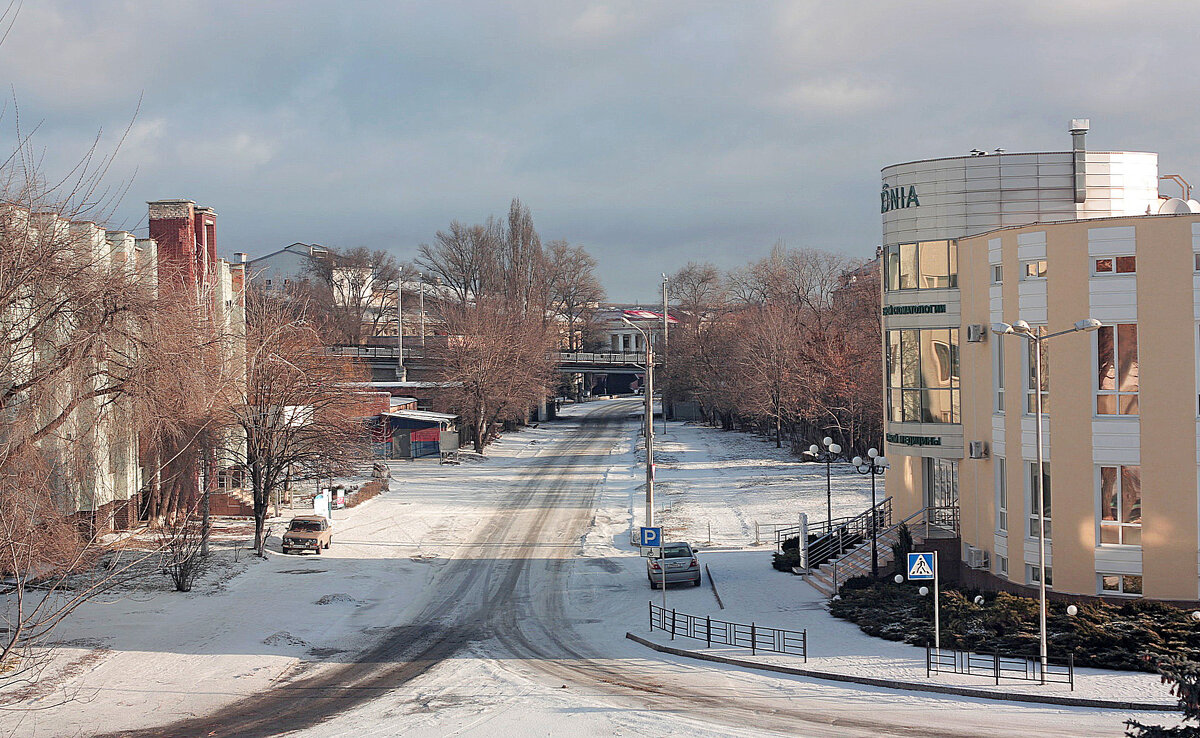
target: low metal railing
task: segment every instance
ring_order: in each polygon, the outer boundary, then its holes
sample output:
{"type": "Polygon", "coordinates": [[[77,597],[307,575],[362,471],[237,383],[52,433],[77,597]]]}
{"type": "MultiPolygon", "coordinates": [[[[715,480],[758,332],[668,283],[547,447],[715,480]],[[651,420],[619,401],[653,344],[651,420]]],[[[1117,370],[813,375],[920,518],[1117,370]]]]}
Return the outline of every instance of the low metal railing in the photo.
{"type": "Polygon", "coordinates": [[[758,626],[754,623],[744,624],[680,613],[673,609],[668,610],[649,602],[650,631],[657,629],[670,633],[673,641],[676,635],[706,641],[706,648],[714,644],[748,648],[755,654],[760,651],[800,655],[807,661],[807,630],[796,631],[758,626]]]}
{"type": "Polygon", "coordinates": [[[1044,671],[1038,658],[1005,656],[998,653],[987,654],[951,649],[938,649],[927,645],[926,650],[927,678],[935,674],[948,673],[991,677],[997,685],[1004,679],[1068,684],[1073,692],[1074,684],[1074,654],[1069,654],[1066,664],[1047,663],[1044,671]]]}
{"type": "Polygon", "coordinates": [[[877,534],[892,527],[892,498],[888,497],[874,507],[820,535],[809,543],[807,567],[813,568],[842,555],[870,538],[873,530],[877,534]]]}

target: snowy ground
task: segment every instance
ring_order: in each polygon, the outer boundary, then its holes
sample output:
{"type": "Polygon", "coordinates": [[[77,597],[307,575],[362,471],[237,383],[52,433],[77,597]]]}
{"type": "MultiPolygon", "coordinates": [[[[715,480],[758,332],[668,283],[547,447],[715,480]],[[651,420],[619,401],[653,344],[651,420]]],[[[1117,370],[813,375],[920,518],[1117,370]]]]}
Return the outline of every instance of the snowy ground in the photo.
{"type": "MultiPolygon", "coordinates": [[[[646,636],[646,603],[662,596],[648,589],[643,562],[629,546],[630,526],[641,518],[644,471],[636,465],[637,420],[588,427],[588,421],[605,413],[618,420],[635,410],[635,402],[617,400],[568,408],[568,419],[505,436],[482,460],[449,467],[426,461],[393,463],[393,490],[352,510],[335,512],[334,546],[321,556],[282,556],[275,545],[267,560],[238,559],[242,572],[189,594],[135,588],[89,604],[59,632],[67,643],[59,659],[77,666],[43,685],[39,696],[0,714],[0,732],[33,736],[88,735],[174,724],[152,735],[191,734],[179,721],[193,716],[258,709],[252,695],[283,693],[299,708],[324,698],[304,687],[316,676],[378,660],[381,675],[396,672],[393,653],[370,651],[376,641],[402,642],[412,624],[414,641],[461,632],[439,656],[392,680],[367,683],[317,725],[297,730],[302,735],[794,735],[1122,735],[1123,712],[981,701],[774,675],[658,654],[624,638],[626,630],[646,636]]],[[[824,466],[803,464],[753,437],[673,423],[658,436],[661,515],[672,536],[700,542],[728,609],[720,611],[708,586],[670,588],[667,605],[682,611],[809,630],[812,668],[924,680],[923,651],[866,637],[854,625],[832,619],[802,579],[769,568],[770,543],[753,548],[754,522],[790,522],[800,510],[824,518],[824,466]]],[[[1075,694],[1123,699],[1171,699],[1146,675],[1086,674],[1075,694]]],[[[835,516],[867,507],[870,481],[844,472],[834,477],[835,516]]],[[[273,734],[270,722],[237,734],[273,734]]],[[[1137,717],[1169,724],[1169,714],[1137,717]]]]}

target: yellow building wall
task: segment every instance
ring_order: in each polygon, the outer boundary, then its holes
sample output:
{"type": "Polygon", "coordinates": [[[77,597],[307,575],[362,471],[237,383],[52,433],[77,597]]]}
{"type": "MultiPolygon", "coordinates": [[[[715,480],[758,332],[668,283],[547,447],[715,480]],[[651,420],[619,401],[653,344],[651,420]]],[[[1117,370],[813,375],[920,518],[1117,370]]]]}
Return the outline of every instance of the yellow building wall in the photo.
{"type": "Polygon", "coordinates": [[[1197,595],[1197,541],[1195,325],[1193,317],[1193,263],[1190,245],[1193,217],[1163,218],[1138,222],[1137,293],[1141,441],[1144,596],[1165,599],[1195,599],[1197,595]]]}
{"type": "MultiPolygon", "coordinates": [[[[1092,448],[1093,365],[1092,354],[1094,333],[1070,333],[1049,340],[1044,345],[1049,351],[1050,383],[1050,421],[1052,528],[1051,538],[1053,590],[1089,594],[1095,593],[1095,532],[1097,507],[1092,448]]],[[[1090,312],[1089,285],[1091,266],[1088,250],[1088,223],[1079,223],[1047,229],[1047,328],[1050,333],[1070,329],[1076,321],[1088,317],[1090,312]]]]}

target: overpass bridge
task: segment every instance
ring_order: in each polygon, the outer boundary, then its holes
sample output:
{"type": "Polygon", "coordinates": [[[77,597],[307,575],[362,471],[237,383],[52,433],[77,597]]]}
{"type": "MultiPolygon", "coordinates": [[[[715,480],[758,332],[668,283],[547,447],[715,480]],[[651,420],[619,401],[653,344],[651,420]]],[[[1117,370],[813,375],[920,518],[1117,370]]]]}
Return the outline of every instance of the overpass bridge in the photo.
{"type": "MultiPolygon", "coordinates": [[[[625,352],[558,352],[556,364],[558,371],[565,373],[610,373],[635,374],[641,372],[646,359],[645,351],[629,351],[625,352]]],[[[375,381],[389,381],[394,379],[399,350],[394,346],[355,346],[344,345],[328,347],[330,353],[354,357],[370,366],[375,381]]],[[[417,373],[434,370],[434,360],[419,346],[405,346],[404,351],[404,366],[410,371],[417,373]]]]}

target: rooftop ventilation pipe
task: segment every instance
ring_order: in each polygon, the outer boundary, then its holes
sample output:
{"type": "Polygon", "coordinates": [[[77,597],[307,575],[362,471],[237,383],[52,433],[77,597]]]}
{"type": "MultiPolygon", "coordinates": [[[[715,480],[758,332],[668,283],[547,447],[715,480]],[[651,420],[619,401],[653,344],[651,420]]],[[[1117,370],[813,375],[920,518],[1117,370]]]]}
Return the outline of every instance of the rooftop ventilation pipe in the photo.
{"type": "Polygon", "coordinates": [[[1070,131],[1072,138],[1074,197],[1074,203],[1079,204],[1086,202],[1086,193],[1085,138],[1090,126],[1090,119],[1072,119],[1070,125],[1070,131]]]}

